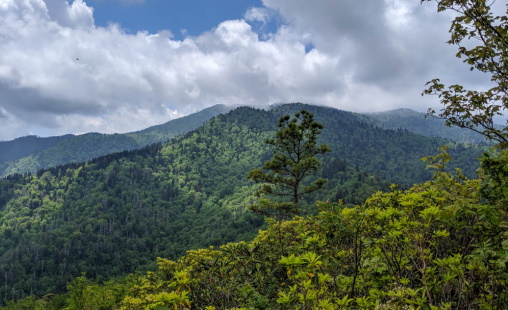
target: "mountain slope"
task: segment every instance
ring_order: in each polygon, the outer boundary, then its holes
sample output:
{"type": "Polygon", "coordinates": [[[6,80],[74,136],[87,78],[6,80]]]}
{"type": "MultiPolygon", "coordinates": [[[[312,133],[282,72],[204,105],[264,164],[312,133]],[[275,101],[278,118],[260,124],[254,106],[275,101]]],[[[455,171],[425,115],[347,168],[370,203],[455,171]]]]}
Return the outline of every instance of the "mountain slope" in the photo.
{"type": "Polygon", "coordinates": [[[302,109],[306,109],[315,115],[315,119],[325,125],[320,140],[332,146],[332,155],[359,167],[364,170],[396,183],[405,184],[412,184],[422,182],[430,179],[431,173],[425,170],[425,163],[420,159],[426,156],[436,154],[439,147],[450,144],[450,153],[454,161],[453,166],[462,168],[468,176],[473,177],[478,166],[477,158],[487,149],[476,146],[469,147],[459,144],[454,144],[443,138],[430,138],[400,129],[382,129],[372,121],[372,119],[363,115],[339,110],[332,108],[300,104],[291,104],[274,108],[272,112],[279,116],[286,114],[292,114],[302,109]]]}
{"type": "Polygon", "coordinates": [[[44,138],[33,136],[20,137],[11,141],[0,141],[0,164],[6,162],[12,161],[46,149],[65,140],[73,137],[73,135],[66,135],[64,136],[60,136],[54,137],[44,138]]]}
{"type": "Polygon", "coordinates": [[[42,168],[54,167],[72,162],[81,162],[112,153],[141,148],[152,143],[163,142],[195,129],[216,115],[228,112],[232,107],[221,105],[216,105],[185,117],[173,120],[161,125],[153,126],[140,131],[123,134],[108,134],[90,133],[77,136],[70,135],[46,138],[26,137],[7,142],[0,142],[0,178],[15,173],[35,172],[42,168]]]}
{"type": "MultiPolygon", "coordinates": [[[[419,158],[436,153],[436,148],[446,141],[426,138],[403,131],[384,130],[364,122],[362,116],[333,109],[299,104],[279,106],[271,111],[240,108],[214,118],[203,126],[165,144],[154,144],[140,150],[117,153],[97,158],[86,163],[75,163],[39,171],[36,175],[14,175],[0,181],[0,260],[0,295],[9,299],[22,297],[30,293],[41,295],[63,289],[67,281],[83,272],[99,280],[153,267],[155,256],[176,258],[189,249],[249,239],[263,223],[263,219],[245,209],[252,200],[256,186],[246,179],[246,174],[272,155],[264,141],[274,135],[278,117],[304,108],[315,114],[316,120],[323,122],[325,128],[321,137],[333,151],[322,157],[323,165],[320,175],[329,179],[327,189],[310,197],[309,201],[342,199],[347,203],[359,203],[376,191],[387,189],[390,182],[410,184],[428,177],[419,158]],[[387,181],[376,175],[384,175],[387,181]]],[[[475,149],[463,148],[460,152],[467,166],[474,166],[475,149]]],[[[313,205],[307,205],[311,213],[313,205]]]]}
{"type": "Polygon", "coordinates": [[[418,134],[430,137],[441,137],[456,142],[478,144],[489,144],[487,139],[482,135],[473,131],[461,128],[455,126],[451,127],[446,126],[444,120],[433,117],[425,117],[424,113],[417,112],[410,109],[397,109],[389,111],[374,113],[366,113],[365,115],[374,119],[383,127],[389,129],[405,129],[418,134]]]}

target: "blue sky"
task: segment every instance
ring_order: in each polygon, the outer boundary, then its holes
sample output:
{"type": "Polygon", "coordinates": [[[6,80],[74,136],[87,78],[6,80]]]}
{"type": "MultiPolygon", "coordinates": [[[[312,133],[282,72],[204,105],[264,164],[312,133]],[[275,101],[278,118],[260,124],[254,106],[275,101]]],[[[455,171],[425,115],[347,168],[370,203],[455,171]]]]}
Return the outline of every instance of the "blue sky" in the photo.
{"type": "Polygon", "coordinates": [[[107,26],[110,22],[119,23],[127,32],[135,32],[144,30],[154,33],[165,29],[171,31],[176,39],[181,40],[187,35],[196,36],[215,27],[224,20],[242,19],[245,13],[249,8],[262,6],[261,0],[195,0],[191,1],[179,0],[146,0],[142,2],[136,1],[88,0],[86,3],[94,7],[94,16],[96,25],[103,26],[107,26]]]}
{"type": "Polygon", "coordinates": [[[422,112],[430,108],[440,109],[438,98],[421,95],[427,81],[439,77],[447,84],[458,83],[477,88],[485,87],[489,82],[486,76],[469,72],[468,67],[455,57],[456,47],[446,44],[452,13],[437,13],[435,3],[401,0],[187,0],[0,0],[0,141],[27,135],[45,136],[91,132],[114,133],[135,131],[195,112],[216,104],[244,105],[266,107],[273,103],[300,102],[323,105],[356,112],[372,112],[400,108],[410,108],[422,112]]]}

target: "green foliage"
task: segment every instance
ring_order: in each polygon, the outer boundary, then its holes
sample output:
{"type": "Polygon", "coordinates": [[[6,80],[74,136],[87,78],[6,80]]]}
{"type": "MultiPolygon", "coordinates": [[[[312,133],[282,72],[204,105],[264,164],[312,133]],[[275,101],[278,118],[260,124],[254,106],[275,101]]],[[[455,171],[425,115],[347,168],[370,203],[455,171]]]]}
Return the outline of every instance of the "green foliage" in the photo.
{"type": "Polygon", "coordinates": [[[196,113],[136,132],[121,134],[109,134],[89,133],[77,136],[69,135],[58,137],[40,138],[32,136],[24,137],[9,142],[0,142],[0,177],[18,173],[35,173],[38,169],[54,167],[74,162],[83,162],[104,155],[141,148],[151,144],[165,142],[175,137],[186,133],[195,129],[218,114],[228,111],[232,108],[221,105],[216,105],[196,113]]]}
{"type": "MultiPolygon", "coordinates": [[[[483,158],[481,179],[468,180],[458,170],[455,175],[445,171],[449,157],[445,148],[441,154],[425,159],[435,171],[433,180],[402,190],[393,185],[390,191],[375,193],[360,206],[348,207],[340,203],[319,202],[319,214],[306,218],[296,217],[288,221],[268,220],[268,229],[260,231],[252,242],[229,243],[223,246],[188,251],[186,255],[175,261],[158,258],[158,271],[124,281],[118,294],[113,305],[112,298],[98,298],[102,291],[111,290],[112,283],[97,286],[82,276],[72,281],[68,287],[67,307],[75,307],[87,302],[107,305],[111,309],[390,309],[506,309],[508,305],[508,269],[508,213],[503,185],[507,180],[508,151],[483,158]]],[[[44,300],[27,298],[16,303],[10,303],[7,309],[23,309],[24,305],[44,304],[44,300]]]]}
{"type": "Polygon", "coordinates": [[[68,295],[67,304],[68,302],[67,310],[91,310],[112,309],[117,304],[122,301],[127,292],[126,291],[127,283],[111,281],[105,283],[100,286],[90,281],[83,275],[74,279],[67,285],[68,295]]]}
{"type": "Polygon", "coordinates": [[[435,153],[438,148],[444,145],[449,145],[449,152],[454,159],[449,168],[453,171],[457,167],[463,169],[464,174],[471,178],[476,176],[476,170],[479,166],[477,159],[489,148],[484,147],[468,146],[460,144],[452,144],[447,140],[436,138],[431,138],[411,133],[406,130],[387,130],[373,124],[371,119],[365,116],[330,108],[301,104],[291,104],[277,107],[273,111],[276,115],[281,116],[298,112],[303,109],[307,110],[314,115],[315,120],[324,126],[322,133],[318,138],[318,143],[325,143],[330,146],[331,152],[323,155],[322,160],[326,162],[328,156],[344,161],[350,166],[356,167],[368,173],[397,184],[408,185],[427,181],[432,178],[432,173],[426,170],[421,158],[435,153]]]}
{"type": "MultiPolygon", "coordinates": [[[[470,67],[471,71],[475,70],[487,74],[493,85],[490,89],[482,91],[468,90],[461,85],[452,85],[447,88],[437,79],[428,82],[429,88],[425,90],[424,94],[438,95],[443,105],[440,116],[446,119],[448,124],[470,129],[480,133],[492,140],[497,142],[499,147],[508,148],[508,127],[499,128],[494,125],[493,118],[502,114],[508,107],[508,7],[505,15],[495,16],[491,10],[491,2],[486,0],[439,0],[438,5],[438,12],[450,10],[458,13],[452,23],[450,29],[451,37],[448,43],[458,46],[457,58],[463,58],[465,63],[470,67]],[[470,44],[471,40],[479,44],[470,44]]],[[[435,114],[434,110],[429,110],[429,114],[435,114]]]]}
{"type": "MultiPolygon", "coordinates": [[[[420,171],[420,158],[433,153],[441,141],[421,137],[407,133],[383,130],[360,122],[356,115],[332,109],[295,104],[281,106],[271,111],[241,108],[215,118],[200,128],[164,145],[156,144],[140,150],[118,153],[98,158],[83,164],[74,163],[40,171],[33,175],[12,175],[0,181],[0,295],[1,301],[64,292],[67,282],[85,272],[89,280],[101,283],[115,277],[137,271],[154,270],[156,256],[176,259],[188,250],[252,239],[264,221],[244,208],[255,200],[255,188],[244,176],[272,156],[269,147],[262,142],[275,135],[277,120],[280,116],[306,109],[325,125],[319,140],[325,136],[334,150],[322,156],[322,165],[316,176],[330,180],[318,195],[310,193],[308,200],[344,201],[345,206],[360,204],[375,192],[388,189],[390,182],[410,184],[429,178],[424,170],[420,171]],[[391,177],[385,181],[381,176],[391,177]]],[[[460,150],[465,168],[476,169],[469,148],[460,150]]],[[[292,254],[287,252],[281,228],[277,253],[286,256],[292,254]]],[[[317,208],[309,203],[307,213],[314,214],[317,208]]],[[[257,303],[262,304],[267,297],[259,294],[257,303]]],[[[277,264],[281,257],[276,255],[272,260],[277,264]]]]}
{"type": "Polygon", "coordinates": [[[269,139],[266,143],[274,147],[272,159],[264,163],[263,169],[254,169],[250,171],[247,177],[258,183],[263,183],[258,191],[258,195],[267,195],[281,197],[284,201],[271,201],[263,200],[259,203],[251,207],[255,212],[265,215],[274,213],[279,217],[295,215],[301,213],[299,203],[301,196],[309,194],[323,188],[327,180],[322,178],[309,182],[309,176],[316,174],[320,165],[316,155],[331,151],[326,144],[317,145],[317,139],[324,126],[314,121],[312,113],[302,110],[291,119],[288,114],[279,119],[278,125],[279,129],[275,135],[275,139],[269,139]]]}
{"type": "Polygon", "coordinates": [[[498,203],[500,207],[508,205],[508,165],[506,164],[508,161],[508,152],[503,151],[493,155],[485,153],[481,161],[480,177],[483,179],[482,188],[482,194],[492,203],[498,203]]]}
{"type": "MultiPolygon", "coordinates": [[[[448,157],[444,154],[427,160],[439,168],[435,175],[435,179],[403,191],[394,188],[391,192],[375,194],[361,206],[349,208],[337,203],[320,203],[321,212],[317,216],[306,219],[298,218],[285,222],[272,222],[268,230],[262,231],[252,243],[229,244],[218,251],[192,252],[177,263],[169,263],[175,275],[182,269],[186,269],[191,280],[188,289],[193,307],[200,308],[211,306],[222,309],[238,307],[254,307],[252,300],[267,300],[263,307],[255,308],[274,309],[278,303],[283,309],[345,309],[350,307],[364,309],[424,308],[443,309],[505,309],[508,305],[508,295],[505,289],[508,281],[506,245],[508,215],[505,206],[496,206],[505,196],[491,198],[494,205],[486,204],[481,198],[483,184],[478,180],[469,180],[460,175],[454,176],[444,171],[439,161],[448,157]],[[255,298],[244,298],[242,289],[256,292],[255,298]],[[259,284],[259,270],[264,270],[263,285],[259,284]],[[216,291],[217,295],[200,298],[206,292],[216,291]]],[[[170,283],[177,277],[163,274],[170,283]]],[[[504,172],[503,179],[508,180],[508,175],[504,172]]],[[[489,170],[490,179],[493,171],[489,170]]]]}
{"type": "Polygon", "coordinates": [[[257,147],[267,136],[260,132],[250,132],[248,128],[222,119],[217,119],[201,129],[201,134],[192,133],[165,146],[154,145],[139,151],[120,153],[97,159],[85,164],[73,164],[43,171],[35,175],[11,177],[0,183],[0,224],[0,269],[3,276],[0,282],[0,297],[8,299],[18,299],[32,293],[38,296],[64,290],[66,282],[84,272],[92,279],[102,280],[131,272],[153,268],[155,256],[176,258],[189,249],[221,244],[225,242],[252,238],[264,221],[242,208],[254,191],[243,176],[257,163],[263,149],[257,147]]]}

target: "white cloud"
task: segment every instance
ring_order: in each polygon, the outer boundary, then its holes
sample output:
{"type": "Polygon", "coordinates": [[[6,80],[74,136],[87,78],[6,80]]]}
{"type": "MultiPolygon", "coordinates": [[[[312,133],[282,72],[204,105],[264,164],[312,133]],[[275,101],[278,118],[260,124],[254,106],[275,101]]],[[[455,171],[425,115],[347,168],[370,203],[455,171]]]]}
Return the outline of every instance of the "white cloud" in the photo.
{"type": "Polygon", "coordinates": [[[289,32],[311,41],[316,49],[329,56],[333,55],[342,61],[335,74],[343,76],[347,82],[342,85],[346,91],[337,96],[333,105],[360,111],[380,110],[404,106],[424,111],[430,106],[438,106],[436,98],[421,98],[420,94],[424,88],[424,84],[432,78],[440,77],[449,82],[476,85],[484,85],[488,82],[482,74],[470,73],[467,66],[455,58],[456,48],[445,43],[449,38],[448,30],[452,16],[449,12],[437,13],[435,3],[431,2],[422,4],[418,1],[388,0],[380,1],[363,0],[349,1],[322,0],[313,2],[302,0],[263,0],[264,5],[268,8],[279,12],[288,24],[289,32]]]}
{"type": "Polygon", "coordinates": [[[45,0],[46,5],[48,14],[51,20],[58,22],[62,26],[74,28],[86,28],[93,27],[94,23],[93,14],[93,9],[89,7],[81,0],[74,0],[71,5],[65,0],[45,0]]]}
{"type": "Polygon", "coordinates": [[[449,18],[434,12],[431,4],[421,6],[399,0],[372,1],[368,0],[346,1],[264,0],[265,8],[254,8],[246,12],[245,19],[224,21],[213,29],[196,37],[186,37],[183,41],[173,40],[171,32],[127,34],[116,24],[106,28],[94,26],[93,9],[80,0],[69,3],[63,0],[0,0],[0,117],[2,124],[0,140],[39,131],[41,127],[52,134],[95,131],[104,132],[123,132],[141,129],[218,103],[257,105],[296,101],[323,104],[356,111],[370,111],[406,106],[424,110],[433,103],[431,98],[421,98],[420,94],[426,81],[441,74],[450,79],[468,70],[454,56],[454,51],[445,45],[449,18]],[[273,33],[260,35],[253,30],[248,22],[268,23],[276,11],[287,22],[273,33]],[[310,51],[306,48],[310,43],[313,47],[310,51]]]}
{"type": "Polygon", "coordinates": [[[270,12],[265,8],[253,7],[255,8],[250,8],[245,14],[245,20],[251,22],[256,21],[264,23],[267,23],[269,19],[271,16],[270,12]]]}

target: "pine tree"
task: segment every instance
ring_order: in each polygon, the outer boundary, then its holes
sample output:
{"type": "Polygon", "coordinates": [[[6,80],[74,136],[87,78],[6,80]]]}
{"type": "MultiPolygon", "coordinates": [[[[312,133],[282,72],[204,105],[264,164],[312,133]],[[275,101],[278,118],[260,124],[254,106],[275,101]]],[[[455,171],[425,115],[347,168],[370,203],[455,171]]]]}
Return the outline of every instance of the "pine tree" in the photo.
{"type": "Polygon", "coordinates": [[[278,124],[279,129],[274,138],[265,142],[274,147],[273,156],[270,160],[265,162],[263,168],[254,169],[248,174],[248,178],[262,184],[257,194],[261,196],[265,195],[278,197],[274,200],[260,199],[258,204],[251,206],[252,211],[265,215],[274,215],[279,218],[292,216],[301,213],[299,206],[301,196],[317,191],[325,185],[327,179],[319,178],[311,182],[307,179],[318,171],[320,163],[315,156],[330,151],[329,147],[325,144],[317,145],[317,138],[323,128],[322,124],[315,121],[312,113],[303,110],[292,117],[288,115],[281,117],[278,124]]]}

